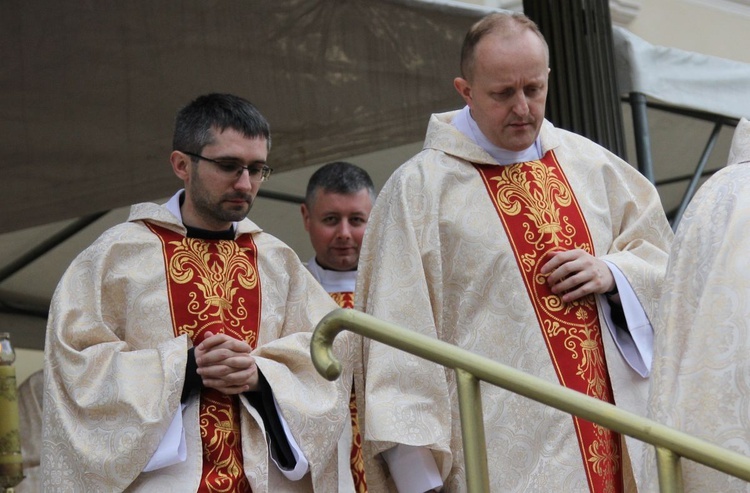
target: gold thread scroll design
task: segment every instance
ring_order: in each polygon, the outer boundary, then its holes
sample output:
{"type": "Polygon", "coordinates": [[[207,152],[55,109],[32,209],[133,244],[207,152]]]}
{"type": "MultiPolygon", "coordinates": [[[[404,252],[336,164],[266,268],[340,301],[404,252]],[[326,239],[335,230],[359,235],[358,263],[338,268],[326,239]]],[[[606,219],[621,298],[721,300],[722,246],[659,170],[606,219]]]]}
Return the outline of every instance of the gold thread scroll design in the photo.
{"type": "Polygon", "coordinates": [[[207,490],[218,493],[225,493],[233,491],[237,488],[249,490],[249,485],[243,474],[243,466],[236,454],[227,454],[225,450],[240,450],[239,422],[235,405],[229,397],[216,392],[204,393],[203,401],[201,405],[200,430],[204,451],[207,455],[219,459],[212,466],[212,473],[207,476],[208,484],[204,485],[207,490]],[[239,478],[239,483],[234,483],[233,478],[239,478]],[[213,430],[213,435],[209,437],[209,430],[213,430]],[[220,400],[214,400],[208,393],[220,400]]]}
{"type": "Polygon", "coordinates": [[[195,285],[201,295],[194,291],[189,294],[190,300],[186,307],[189,313],[195,315],[196,325],[178,328],[180,333],[186,333],[192,338],[214,325],[221,325],[212,332],[218,333],[228,328],[250,338],[244,340],[252,346],[256,340],[253,331],[241,332],[242,323],[249,316],[244,298],[234,299],[239,289],[235,282],[245,289],[254,289],[258,283],[257,273],[244,251],[235,241],[220,241],[213,244],[217,250],[213,253],[209,250],[212,243],[184,237],[182,240],[169,243],[176,248],[169,264],[169,275],[177,284],[186,284],[192,281],[194,276],[198,276],[195,285]],[[203,326],[196,328],[200,322],[204,322],[203,326]]]}
{"type": "Polygon", "coordinates": [[[542,252],[548,250],[550,244],[557,248],[569,245],[576,230],[566,216],[560,216],[560,206],[567,207],[573,202],[570,191],[540,160],[524,163],[529,166],[512,166],[500,176],[491,178],[496,182],[496,202],[499,208],[508,215],[515,216],[523,211],[528,221],[524,223],[524,237],[528,243],[534,246],[535,252],[542,252]],[[528,173],[533,179],[529,180],[525,168],[529,167],[528,173]],[[524,211],[523,204],[527,205],[524,211]]]}
{"type": "MultiPolygon", "coordinates": [[[[254,346],[257,334],[243,324],[248,319],[247,300],[236,295],[241,288],[248,292],[258,287],[257,273],[249,258],[253,249],[243,248],[233,241],[210,242],[189,238],[169,242],[174,249],[169,262],[169,275],[173,282],[190,287],[186,309],[195,322],[178,327],[178,332],[188,334],[193,341],[200,340],[203,333],[213,327],[213,333],[233,333],[235,337],[254,346]]],[[[200,425],[204,455],[204,465],[208,464],[210,469],[205,476],[204,488],[209,492],[251,491],[241,463],[240,426],[236,400],[213,389],[204,389],[201,396],[200,425]]]]}
{"type": "MultiPolygon", "coordinates": [[[[505,215],[516,216],[522,212],[526,219],[523,223],[523,238],[534,250],[520,255],[520,263],[539,285],[546,285],[546,277],[538,272],[542,265],[543,253],[560,249],[580,249],[592,253],[588,244],[573,244],[576,229],[567,216],[561,214],[563,207],[569,207],[574,199],[566,183],[556,177],[548,166],[537,160],[509,167],[499,176],[490,178],[495,182],[495,200],[498,207],[505,215]]],[[[605,373],[606,365],[602,351],[601,331],[595,324],[596,306],[594,296],[590,295],[570,303],[563,303],[560,296],[551,294],[540,298],[538,305],[548,314],[543,319],[543,329],[549,337],[564,336],[564,346],[570,353],[572,359],[578,361],[575,374],[586,383],[587,394],[605,401],[611,401],[605,373]],[[564,320],[560,316],[561,311],[563,316],[567,316],[572,312],[580,324],[570,325],[570,319],[564,320]]],[[[612,480],[607,482],[606,491],[614,491],[614,479],[619,468],[619,456],[611,445],[611,431],[592,422],[597,439],[590,444],[588,460],[597,474],[612,480]]]]}

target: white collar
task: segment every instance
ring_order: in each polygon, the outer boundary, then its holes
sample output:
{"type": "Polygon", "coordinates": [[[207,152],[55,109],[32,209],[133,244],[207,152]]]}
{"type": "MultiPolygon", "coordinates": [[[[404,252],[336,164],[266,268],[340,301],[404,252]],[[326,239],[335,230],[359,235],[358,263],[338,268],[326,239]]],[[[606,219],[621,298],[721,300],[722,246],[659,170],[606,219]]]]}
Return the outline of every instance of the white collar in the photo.
{"type": "Polygon", "coordinates": [[[497,146],[491,142],[487,138],[481,131],[471,115],[469,106],[467,105],[455,115],[451,123],[463,134],[483,149],[501,165],[506,165],[537,160],[541,159],[542,155],[540,138],[538,136],[533,144],[527,149],[520,151],[510,151],[497,146]]]}
{"type": "Polygon", "coordinates": [[[354,292],[357,274],[357,270],[347,271],[341,271],[329,270],[321,267],[313,257],[306,265],[308,269],[315,278],[324,288],[328,293],[347,292],[354,292]]]}

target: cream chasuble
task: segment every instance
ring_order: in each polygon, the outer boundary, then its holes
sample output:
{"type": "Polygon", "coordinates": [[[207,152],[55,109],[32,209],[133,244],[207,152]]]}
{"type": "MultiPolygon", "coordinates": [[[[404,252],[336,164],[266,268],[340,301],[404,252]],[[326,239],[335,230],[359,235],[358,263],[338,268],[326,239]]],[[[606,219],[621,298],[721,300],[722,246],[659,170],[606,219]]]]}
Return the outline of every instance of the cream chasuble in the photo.
{"type": "MultiPolygon", "coordinates": [[[[727,167],[719,171],[699,188],[679,224],[669,263],[662,300],[654,325],[656,330],[655,351],[648,410],[650,418],[745,455],[750,455],[750,124],[743,118],[735,131],[727,167]]],[[[750,484],[683,458],[682,465],[685,492],[749,492],[750,484]]],[[[657,491],[655,452],[649,446],[644,457],[648,491],[657,491]]]]}
{"type": "MultiPolygon", "coordinates": [[[[76,258],[62,278],[52,302],[46,343],[45,394],[42,464],[44,491],[197,491],[203,468],[199,419],[199,398],[191,396],[183,413],[188,460],[165,468],[142,472],[179,409],[190,339],[187,334],[176,336],[168,299],[162,242],[144,225],[144,220],[184,236],[184,226],[163,206],[140,204],[133,207],[128,222],[111,228],[76,258]]],[[[328,382],[316,372],[310,359],[310,332],[321,318],[337,306],[302,265],[294,251],[246,219],[238,223],[237,235],[250,234],[258,252],[257,273],[262,282],[259,325],[254,358],[267,380],[290,431],[310,463],[310,472],[299,481],[289,481],[270,461],[262,419],[243,396],[238,407],[243,468],[253,492],[337,491],[338,484],[337,440],[347,423],[352,374],[348,373],[335,382],[328,382]]],[[[335,352],[351,368],[352,352],[346,335],[337,338],[335,352]]]]}
{"type": "MultiPolygon", "coordinates": [[[[579,248],[595,256],[588,229],[574,194],[552,151],[548,151],[542,159],[506,166],[476,165],[499,216],[509,240],[558,378],[562,385],[614,405],[601,335],[602,330],[596,307],[596,296],[590,295],[571,303],[564,304],[558,295],[553,294],[540,270],[549,258],[549,253],[579,248]]],[[[619,493],[623,491],[623,478],[620,436],[597,424],[573,417],[590,491],[594,493],[619,493]]]]}
{"type": "MultiPolygon", "coordinates": [[[[475,164],[497,165],[494,159],[450,124],[455,113],[432,115],[423,151],[397,170],[382,189],[369,220],[361,253],[355,305],[369,314],[450,343],[558,384],[558,378],[510,242],[475,164]]],[[[599,258],[611,262],[625,275],[649,317],[655,313],[672,234],[655,189],[634,168],[594,143],[544,122],[540,136],[543,154],[553,150],[589,229],[593,250],[599,258]]],[[[376,466],[368,475],[370,491],[388,491],[389,481],[376,455],[397,443],[431,448],[448,492],[465,492],[465,476],[454,372],[372,341],[364,342],[365,407],[359,409],[364,436],[365,460],[376,466]]],[[[586,491],[590,490],[572,417],[490,385],[481,385],[492,492],[586,491]]],[[[613,397],[619,407],[644,415],[647,384],[622,358],[608,330],[600,330],[613,397]]],[[[628,440],[622,460],[640,457],[641,443],[628,440]]],[[[598,299],[594,310],[603,319],[598,299]]]]}

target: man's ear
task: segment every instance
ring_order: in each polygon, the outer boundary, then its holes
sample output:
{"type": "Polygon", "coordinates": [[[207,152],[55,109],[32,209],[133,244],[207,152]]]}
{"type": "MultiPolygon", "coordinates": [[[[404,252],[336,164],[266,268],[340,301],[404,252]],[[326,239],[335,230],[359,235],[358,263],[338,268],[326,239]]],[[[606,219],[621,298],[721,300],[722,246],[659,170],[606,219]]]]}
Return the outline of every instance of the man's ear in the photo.
{"type": "Polygon", "coordinates": [[[470,83],[465,79],[457,76],[454,80],[454,86],[457,91],[464,100],[467,105],[471,106],[473,101],[472,100],[472,96],[470,83]]]}
{"type": "Polygon", "coordinates": [[[191,158],[179,151],[174,150],[170,155],[170,162],[172,166],[174,172],[178,177],[184,181],[188,180],[189,174],[188,165],[191,158]]]}
{"type": "Polygon", "coordinates": [[[310,216],[309,211],[306,206],[306,204],[302,203],[300,207],[301,215],[302,213],[303,223],[304,227],[307,232],[309,232],[309,228],[310,216]]]}

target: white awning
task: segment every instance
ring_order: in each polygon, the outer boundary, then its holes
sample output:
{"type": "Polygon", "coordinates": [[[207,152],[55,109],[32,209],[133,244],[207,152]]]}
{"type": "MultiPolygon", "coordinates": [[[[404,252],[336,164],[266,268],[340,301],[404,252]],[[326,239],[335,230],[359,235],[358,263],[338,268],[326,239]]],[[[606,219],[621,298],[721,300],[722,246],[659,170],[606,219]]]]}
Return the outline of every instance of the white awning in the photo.
{"type": "Polygon", "coordinates": [[[737,118],[750,117],[750,64],[668,47],[653,45],[641,39],[622,27],[613,26],[613,37],[618,86],[622,93],[639,92],[658,102],[737,118]]]}

